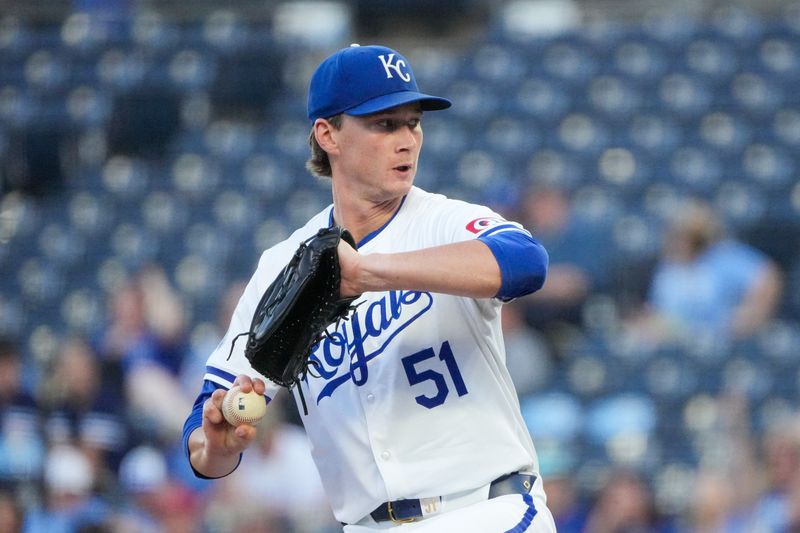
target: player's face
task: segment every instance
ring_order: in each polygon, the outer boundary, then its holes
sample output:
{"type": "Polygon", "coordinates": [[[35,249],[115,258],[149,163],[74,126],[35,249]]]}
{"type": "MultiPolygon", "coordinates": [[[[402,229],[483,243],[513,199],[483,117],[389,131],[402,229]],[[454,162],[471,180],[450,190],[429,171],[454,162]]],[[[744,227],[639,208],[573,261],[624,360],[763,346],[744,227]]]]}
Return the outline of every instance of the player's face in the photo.
{"type": "Polygon", "coordinates": [[[365,196],[373,200],[383,201],[405,195],[411,187],[415,176],[423,137],[421,124],[422,112],[418,103],[413,103],[370,115],[358,117],[345,115],[338,133],[339,147],[336,169],[347,178],[350,185],[358,187],[365,196]]]}

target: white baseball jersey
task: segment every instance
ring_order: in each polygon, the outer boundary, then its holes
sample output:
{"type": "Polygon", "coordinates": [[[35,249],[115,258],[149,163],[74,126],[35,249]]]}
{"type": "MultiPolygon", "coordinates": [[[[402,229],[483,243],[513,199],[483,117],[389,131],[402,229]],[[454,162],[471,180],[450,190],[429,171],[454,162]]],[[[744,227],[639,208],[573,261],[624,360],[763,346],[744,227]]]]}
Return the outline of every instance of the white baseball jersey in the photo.
{"type": "MultiPolygon", "coordinates": [[[[538,464],[533,444],[520,413],[518,399],[506,367],[500,319],[501,301],[495,298],[477,299],[434,293],[402,290],[365,293],[356,302],[363,302],[317,346],[312,356],[319,364],[319,371],[311,370],[302,386],[309,411],[303,419],[315,461],[337,520],[354,524],[386,501],[447,495],[479,487],[504,474],[521,470],[538,473],[538,464]]],[[[472,239],[490,232],[525,231],[519,224],[506,221],[489,209],[413,188],[391,221],[358,243],[361,254],[403,252],[472,239]]],[[[243,353],[245,341],[241,338],[228,358],[233,336],[249,330],[253,313],[263,293],[291,257],[299,243],[332,222],[331,205],[286,239],[265,252],[235,311],[229,331],[209,359],[205,378],[228,388],[239,373],[266,379],[268,396],[272,396],[280,389],[251,368],[243,353]]]]}

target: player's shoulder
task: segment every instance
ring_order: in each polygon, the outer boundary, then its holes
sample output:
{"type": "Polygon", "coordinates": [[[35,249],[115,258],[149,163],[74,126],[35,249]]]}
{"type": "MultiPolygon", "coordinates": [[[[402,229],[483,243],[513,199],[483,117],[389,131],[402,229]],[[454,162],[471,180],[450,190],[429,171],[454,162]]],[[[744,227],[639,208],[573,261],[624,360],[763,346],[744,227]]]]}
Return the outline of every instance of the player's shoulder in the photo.
{"type": "Polygon", "coordinates": [[[428,192],[415,187],[411,190],[410,197],[413,217],[423,219],[436,226],[449,228],[462,237],[479,237],[499,232],[518,231],[531,235],[517,222],[508,220],[488,206],[448,197],[442,194],[428,192]]]}
{"type": "Polygon", "coordinates": [[[428,212],[432,209],[442,212],[475,211],[475,210],[486,211],[491,211],[488,207],[459,199],[451,198],[443,194],[430,192],[415,186],[414,185],[408,195],[407,200],[416,210],[428,212]]]}

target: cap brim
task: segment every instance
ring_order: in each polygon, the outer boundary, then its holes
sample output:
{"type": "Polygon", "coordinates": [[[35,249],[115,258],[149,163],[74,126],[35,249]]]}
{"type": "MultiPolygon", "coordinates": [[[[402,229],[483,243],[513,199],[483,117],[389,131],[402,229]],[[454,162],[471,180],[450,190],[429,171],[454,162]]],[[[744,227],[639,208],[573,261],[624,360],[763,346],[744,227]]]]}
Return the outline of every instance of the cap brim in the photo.
{"type": "Polygon", "coordinates": [[[342,111],[346,114],[356,116],[361,116],[380,112],[395,107],[415,102],[420,102],[422,111],[430,111],[448,109],[453,104],[450,100],[440,97],[433,96],[422,93],[410,91],[403,91],[377,97],[362,103],[352,108],[342,111]]]}

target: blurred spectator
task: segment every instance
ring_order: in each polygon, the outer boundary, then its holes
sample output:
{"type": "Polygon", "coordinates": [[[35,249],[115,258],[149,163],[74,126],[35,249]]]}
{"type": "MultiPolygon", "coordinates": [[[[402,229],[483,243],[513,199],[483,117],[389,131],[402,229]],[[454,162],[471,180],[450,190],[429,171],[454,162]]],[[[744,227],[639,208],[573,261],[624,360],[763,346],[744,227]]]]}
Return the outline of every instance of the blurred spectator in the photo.
{"type": "Polygon", "coordinates": [[[570,444],[556,441],[540,446],[537,440],[537,450],[540,462],[540,471],[543,477],[545,490],[547,494],[547,504],[553,515],[558,533],[583,533],[588,511],[576,482],[575,469],[577,458],[570,444]]]}
{"type": "Polygon", "coordinates": [[[721,222],[709,205],[696,200],[677,213],[665,237],[661,258],[652,279],[648,300],[651,313],[643,323],[645,336],[655,341],[689,339],[698,336],[716,339],[722,342],[749,337],[763,327],[773,315],[781,297],[782,289],[781,276],[775,263],[756,249],[725,235],[721,222]]]}
{"type": "Polygon", "coordinates": [[[185,350],[185,311],[177,295],[167,279],[161,267],[151,266],[145,268],[111,295],[109,314],[110,322],[102,334],[98,347],[103,356],[109,360],[118,361],[127,372],[138,365],[154,362],[175,374],[180,366],[185,350]]]}
{"type": "Polygon", "coordinates": [[[232,532],[319,533],[341,531],[341,525],[334,520],[332,512],[325,496],[319,476],[311,455],[308,441],[303,429],[284,420],[286,410],[285,395],[278,395],[272,402],[265,417],[258,425],[258,440],[243,457],[240,465],[231,475],[216,481],[214,488],[215,492],[208,506],[207,521],[212,529],[232,532]]]}
{"type": "Polygon", "coordinates": [[[795,479],[793,482],[788,495],[788,506],[787,527],[785,528],[788,533],[796,533],[800,532],[800,479],[795,479]]]}
{"type": "MultiPolygon", "coordinates": [[[[765,470],[758,454],[756,438],[752,433],[751,416],[746,398],[740,395],[722,395],[708,404],[707,419],[694,436],[698,443],[700,471],[694,483],[694,493],[689,500],[688,521],[685,530],[689,533],[767,533],[784,531],[783,526],[772,530],[758,502],[765,490],[765,470]]],[[[777,520],[785,523],[785,516],[777,520]]]]}
{"type": "Polygon", "coordinates": [[[124,506],[115,516],[113,524],[115,533],[158,533],[162,532],[189,533],[201,530],[202,513],[198,512],[200,503],[195,495],[181,485],[173,481],[169,474],[167,462],[163,453],[160,449],[150,445],[141,445],[126,453],[119,470],[119,479],[124,496],[124,506]]]}
{"type": "Polygon", "coordinates": [[[698,473],[695,481],[693,493],[690,498],[690,508],[685,529],[686,533],[720,533],[726,531],[726,523],[735,503],[731,482],[719,473],[708,471],[698,473]]]}
{"type": "Polygon", "coordinates": [[[765,489],[756,505],[755,513],[759,519],[766,527],[768,531],[782,531],[787,529],[792,520],[793,507],[800,506],[796,491],[800,486],[800,437],[796,420],[787,420],[773,428],[769,429],[762,439],[762,447],[765,475],[765,489]]]}
{"type": "Polygon", "coordinates": [[[586,533],[655,533],[669,530],[661,522],[656,513],[650,488],[635,472],[621,470],[612,473],[609,479],[603,487],[589,514],[584,531],[586,533]]]}
{"type": "Polygon", "coordinates": [[[550,184],[537,184],[530,189],[523,200],[521,221],[546,248],[550,257],[547,279],[542,289],[524,299],[526,318],[529,324],[551,336],[557,333],[560,325],[581,326],[583,305],[592,293],[607,289],[612,278],[610,230],[601,224],[586,217],[574,210],[568,192],[559,186],[550,184]]]}
{"type": "Polygon", "coordinates": [[[544,485],[548,495],[548,507],[552,511],[558,533],[583,533],[586,519],[586,511],[581,504],[579,491],[573,476],[568,473],[552,474],[545,478],[544,485]]]}
{"type": "Polygon", "coordinates": [[[52,367],[42,382],[39,393],[40,401],[45,419],[45,432],[49,445],[72,445],[80,448],[89,460],[98,483],[106,487],[112,484],[112,474],[126,448],[129,436],[126,417],[124,399],[119,391],[111,384],[104,382],[99,363],[87,342],[79,338],[71,338],[64,342],[52,367]]]}
{"type": "Polygon", "coordinates": [[[32,481],[38,478],[41,472],[44,448],[40,416],[34,399],[22,387],[22,358],[17,344],[9,339],[0,339],[0,481],[14,482],[19,481],[32,481]]]}
{"type": "Polygon", "coordinates": [[[13,492],[7,489],[0,489],[0,531],[7,533],[18,533],[22,531],[23,511],[22,506],[13,492]]]}
{"type": "Polygon", "coordinates": [[[186,336],[186,318],[183,306],[160,267],[152,266],[142,270],[134,279],[120,288],[111,298],[110,322],[97,343],[97,348],[105,362],[121,370],[127,401],[139,425],[145,426],[166,439],[176,439],[180,435],[184,411],[191,408],[191,399],[181,388],[178,375],[183,359],[188,352],[188,342],[186,336]]]}
{"type": "Polygon", "coordinates": [[[114,529],[119,532],[155,533],[163,529],[158,519],[159,489],[166,484],[167,476],[167,469],[164,457],[160,450],[147,446],[140,446],[129,451],[123,459],[120,465],[118,476],[123,495],[123,506],[116,514],[114,520],[114,529]]]}
{"type": "Polygon", "coordinates": [[[549,347],[544,339],[534,330],[525,323],[522,304],[518,301],[508,303],[504,306],[502,316],[502,323],[506,352],[506,366],[520,398],[539,390],[550,382],[553,372],[553,356],[549,347]]]}
{"type": "Polygon", "coordinates": [[[84,453],[73,446],[55,446],[47,456],[44,475],[45,489],[45,500],[44,505],[31,510],[26,514],[23,531],[27,533],[73,533],[83,528],[106,528],[111,512],[109,505],[101,499],[93,495],[92,490],[95,482],[92,465],[84,453]]]}
{"type": "Polygon", "coordinates": [[[744,484],[752,485],[744,490],[745,493],[752,487],[759,488],[760,479],[747,477],[715,470],[703,470],[698,474],[694,485],[687,525],[682,531],[686,533],[781,533],[787,531],[785,517],[771,523],[752,504],[742,497],[740,487],[744,484]]]}

